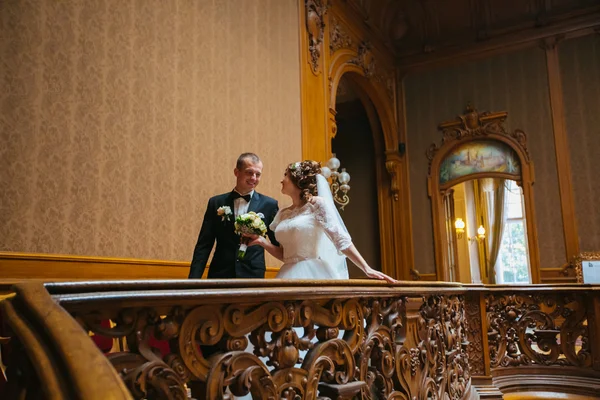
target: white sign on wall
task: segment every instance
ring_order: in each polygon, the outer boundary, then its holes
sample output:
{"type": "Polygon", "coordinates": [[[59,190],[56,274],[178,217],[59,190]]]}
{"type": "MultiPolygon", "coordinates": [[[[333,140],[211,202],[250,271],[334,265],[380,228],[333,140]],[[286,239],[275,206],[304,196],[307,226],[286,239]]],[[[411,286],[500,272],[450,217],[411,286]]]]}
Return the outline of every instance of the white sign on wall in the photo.
{"type": "Polygon", "coordinates": [[[600,284],[600,260],[582,260],[581,265],[582,268],[583,282],[587,284],[600,284]]]}

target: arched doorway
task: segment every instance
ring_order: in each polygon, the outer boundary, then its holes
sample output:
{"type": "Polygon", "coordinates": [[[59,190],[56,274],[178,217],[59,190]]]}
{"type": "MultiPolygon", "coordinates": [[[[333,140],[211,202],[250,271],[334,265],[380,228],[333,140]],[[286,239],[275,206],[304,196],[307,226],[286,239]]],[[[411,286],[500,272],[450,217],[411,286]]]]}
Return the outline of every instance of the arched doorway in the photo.
{"type": "MultiPolygon", "coordinates": [[[[406,167],[405,160],[399,150],[399,142],[395,109],[396,105],[393,75],[383,75],[379,72],[374,73],[374,60],[367,45],[361,45],[358,49],[350,48],[343,48],[334,52],[329,59],[329,116],[327,122],[327,144],[331,145],[338,132],[337,122],[337,95],[340,82],[345,81],[350,82],[368,115],[375,152],[375,163],[377,194],[377,204],[381,263],[380,267],[383,272],[400,279],[408,279],[410,268],[412,268],[412,248],[410,238],[410,222],[406,212],[408,204],[400,201],[401,191],[406,176],[402,173],[406,167]]],[[[330,146],[328,152],[333,153],[330,146]]]]}
{"type": "MultiPolygon", "coordinates": [[[[372,111],[373,107],[368,98],[359,96],[357,89],[347,74],[342,77],[338,86],[336,98],[336,117],[337,133],[331,144],[332,151],[351,175],[349,196],[351,200],[341,213],[355,244],[365,259],[373,268],[381,269],[381,246],[380,239],[377,185],[377,163],[375,137],[381,135],[380,122],[375,112],[369,113],[363,102],[367,102],[367,105],[372,111]]],[[[350,278],[359,278],[364,276],[355,265],[349,265],[350,278]]]]}
{"type": "MultiPolygon", "coordinates": [[[[496,263],[502,259],[498,257],[509,216],[514,215],[509,213],[506,198],[521,199],[522,215],[513,222],[522,224],[528,259],[527,265],[529,275],[528,280],[532,283],[539,283],[539,258],[533,197],[533,166],[528,153],[525,133],[519,130],[507,132],[503,125],[507,112],[479,112],[469,105],[465,113],[454,120],[439,124],[443,137],[441,146],[431,145],[427,155],[430,160],[428,182],[429,197],[431,196],[437,280],[469,282],[461,277],[460,254],[461,234],[466,234],[469,241],[476,245],[480,279],[485,283],[496,283],[496,263]],[[466,201],[468,191],[474,199],[473,212],[466,211],[470,207],[463,207],[463,214],[457,210],[455,194],[464,189],[462,201],[466,201]]],[[[508,229],[507,233],[517,235],[518,229],[508,229]]],[[[474,267],[469,271],[477,273],[474,267]]]]}

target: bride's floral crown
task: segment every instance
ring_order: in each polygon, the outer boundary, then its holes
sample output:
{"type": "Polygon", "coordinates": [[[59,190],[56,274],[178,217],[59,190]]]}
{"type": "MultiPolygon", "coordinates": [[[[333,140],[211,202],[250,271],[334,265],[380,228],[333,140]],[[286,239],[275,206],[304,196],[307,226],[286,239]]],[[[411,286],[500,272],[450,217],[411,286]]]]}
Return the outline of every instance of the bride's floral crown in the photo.
{"type": "Polygon", "coordinates": [[[295,184],[298,187],[303,191],[301,196],[303,200],[310,200],[310,197],[317,194],[316,181],[316,177],[321,171],[321,166],[319,162],[308,160],[289,164],[288,169],[290,178],[295,184]]]}

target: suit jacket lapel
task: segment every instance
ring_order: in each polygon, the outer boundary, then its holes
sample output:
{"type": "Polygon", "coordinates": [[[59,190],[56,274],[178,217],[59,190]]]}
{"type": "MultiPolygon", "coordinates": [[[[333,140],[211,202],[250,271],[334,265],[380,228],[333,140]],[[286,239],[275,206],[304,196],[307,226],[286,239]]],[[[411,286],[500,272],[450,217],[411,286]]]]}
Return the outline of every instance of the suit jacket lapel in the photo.
{"type": "Polygon", "coordinates": [[[259,208],[261,201],[261,197],[259,193],[255,191],[249,203],[248,210],[248,212],[252,211],[256,212],[259,208]]]}
{"type": "Polygon", "coordinates": [[[234,224],[236,216],[235,215],[234,200],[232,194],[228,194],[225,200],[225,205],[229,207],[230,207],[231,213],[231,218],[226,222],[229,226],[229,228],[233,233],[234,229],[234,224]]]}

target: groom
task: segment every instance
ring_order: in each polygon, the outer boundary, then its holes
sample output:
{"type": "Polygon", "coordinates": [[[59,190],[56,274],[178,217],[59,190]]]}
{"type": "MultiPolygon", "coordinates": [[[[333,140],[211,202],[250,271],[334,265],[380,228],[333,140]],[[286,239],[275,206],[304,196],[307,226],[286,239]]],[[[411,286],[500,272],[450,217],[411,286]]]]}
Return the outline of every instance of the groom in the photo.
{"type": "MultiPolygon", "coordinates": [[[[239,260],[237,254],[240,243],[240,238],[234,231],[234,222],[236,217],[251,211],[264,214],[264,223],[269,227],[278,210],[277,200],[254,191],[261,178],[263,164],[255,153],[243,153],[238,158],[234,174],[236,178],[236,185],[233,191],[213,197],[209,199],[190,268],[189,278],[201,279],[211,251],[216,239],[217,245],[209,268],[208,279],[239,278],[264,278],[265,272],[265,266],[264,249],[260,246],[251,246],[247,248],[245,256],[239,260]]],[[[269,228],[267,233],[271,242],[277,244],[273,233],[269,228]]]]}

